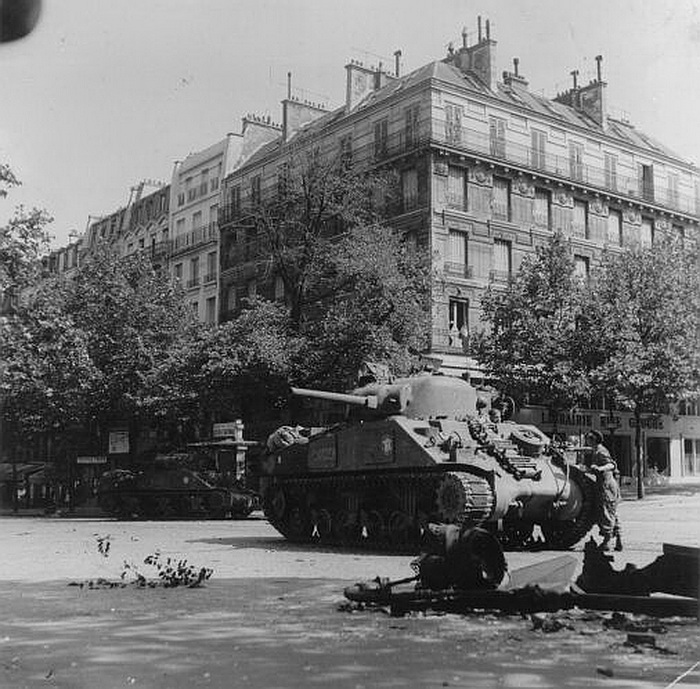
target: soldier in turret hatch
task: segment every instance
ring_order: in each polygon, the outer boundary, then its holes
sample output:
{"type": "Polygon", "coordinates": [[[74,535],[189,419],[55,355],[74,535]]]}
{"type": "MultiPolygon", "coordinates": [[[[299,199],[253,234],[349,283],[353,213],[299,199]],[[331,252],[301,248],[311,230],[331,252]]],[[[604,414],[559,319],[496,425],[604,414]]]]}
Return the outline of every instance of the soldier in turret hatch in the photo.
{"type": "Polygon", "coordinates": [[[599,502],[598,526],[603,539],[600,550],[609,551],[613,549],[612,540],[616,539],[614,549],[620,552],[623,548],[619,521],[616,508],[620,498],[620,491],[617,478],[619,474],[617,464],[606,447],[602,444],[603,438],[601,433],[596,430],[590,430],[586,435],[587,445],[592,448],[586,465],[595,473],[599,502]]]}

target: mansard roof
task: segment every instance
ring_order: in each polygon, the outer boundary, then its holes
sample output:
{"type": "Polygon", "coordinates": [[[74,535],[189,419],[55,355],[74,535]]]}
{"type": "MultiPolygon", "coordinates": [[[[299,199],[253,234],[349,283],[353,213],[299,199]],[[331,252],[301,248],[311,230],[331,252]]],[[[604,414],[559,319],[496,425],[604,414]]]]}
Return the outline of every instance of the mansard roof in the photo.
{"type": "MultiPolygon", "coordinates": [[[[496,92],[491,91],[475,74],[461,72],[460,68],[441,60],[429,63],[401,77],[393,79],[380,89],[371,92],[350,111],[343,106],[325,114],[305,125],[291,139],[299,143],[306,139],[312,139],[325,129],[346,117],[377,105],[414,86],[435,80],[477,95],[501,101],[505,107],[519,109],[525,117],[529,114],[546,117],[559,123],[562,128],[576,127],[594,134],[614,139],[622,145],[631,145],[647,151],[651,154],[660,154],[685,163],[683,158],[655,139],[645,134],[629,123],[609,117],[605,128],[584,112],[531,91],[524,86],[516,83],[506,84],[498,82],[496,92]]],[[[245,167],[261,162],[283,147],[283,140],[281,136],[256,151],[245,163],[245,167]]]]}

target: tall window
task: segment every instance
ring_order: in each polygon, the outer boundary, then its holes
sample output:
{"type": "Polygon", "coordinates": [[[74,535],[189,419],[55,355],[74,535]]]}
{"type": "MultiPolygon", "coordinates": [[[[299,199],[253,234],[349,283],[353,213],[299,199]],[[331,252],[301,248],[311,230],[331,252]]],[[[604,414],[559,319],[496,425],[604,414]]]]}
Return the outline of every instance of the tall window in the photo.
{"type": "Polygon", "coordinates": [[[678,174],[674,172],[669,172],[668,177],[668,202],[670,206],[674,207],[678,207],[679,203],[678,180],[678,174]]]}
{"type": "Polygon", "coordinates": [[[531,166],[538,169],[544,170],[546,166],[545,152],[546,146],[546,132],[533,129],[531,132],[531,166]]]}
{"type": "Polygon", "coordinates": [[[622,246],[623,242],[622,229],[622,216],[621,211],[612,209],[609,210],[607,229],[607,242],[616,246],[622,246]]]}
{"type": "Polygon", "coordinates": [[[571,178],[578,181],[582,181],[584,177],[583,158],[583,147],[581,144],[574,142],[570,142],[569,149],[570,174],[571,178]]]}
{"type": "Polygon", "coordinates": [[[202,227],[202,211],[198,211],[193,213],[192,220],[192,231],[202,227]]]}
{"type": "Polygon", "coordinates": [[[682,245],[684,244],[685,236],[685,229],[683,225],[672,224],[672,236],[682,245]]]}
{"type": "Polygon", "coordinates": [[[217,251],[207,253],[207,263],[205,281],[210,282],[214,281],[216,279],[217,267],[217,251]]]}
{"type": "Polygon", "coordinates": [[[590,276],[590,259],[586,256],[574,255],[574,275],[583,282],[588,283],[590,276]]]}
{"type": "Polygon", "coordinates": [[[588,209],[587,202],[576,199],[574,203],[572,219],[572,235],[581,238],[588,238],[588,209]]]}
{"type": "Polygon", "coordinates": [[[201,172],[199,193],[201,197],[207,194],[208,190],[209,170],[204,168],[201,172]]]}
{"type": "Polygon", "coordinates": [[[693,475],[700,474],[700,438],[685,438],[684,441],[684,475],[693,475]]]}
{"type": "Polygon", "coordinates": [[[468,233],[457,230],[450,230],[448,237],[446,263],[445,267],[447,272],[456,274],[462,277],[468,277],[468,233]]]}
{"type": "Polygon", "coordinates": [[[419,107],[417,103],[408,107],[404,111],[405,127],[404,131],[406,147],[409,148],[413,147],[418,141],[418,121],[419,107]]]}
{"type": "Polygon", "coordinates": [[[218,204],[211,206],[209,210],[209,217],[210,229],[215,230],[218,224],[218,204]]]}
{"type": "Polygon", "coordinates": [[[402,170],[401,177],[402,188],[403,208],[404,212],[415,209],[418,205],[418,178],[416,169],[402,170]]]}
{"type": "Polygon", "coordinates": [[[538,227],[550,229],[551,224],[551,194],[548,190],[540,189],[536,189],[533,208],[533,222],[538,227]]]}
{"type": "Polygon", "coordinates": [[[640,230],[640,242],[643,247],[651,247],[653,243],[654,237],[654,227],[653,220],[649,218],[642,218],[640,230]]]}
{"type": "Polygon", "coordinates": [[[604,183],[606,188],[613,190],[617,190],[617,155],[610,153],[604,153],[604,183]]]}
{"type": "Polygon", "coordinates": [[[200,280],[199,277],[199,257],[195,257],[190,260],[190,278],[188,286],[192,287],[198,285],[200,280]]]}
{"type": "Polygon", "coordinates": [[[450,346],[456,348],[466,351],[468,346],[469,334],[469,301],[465,299],[450,298],[449,303],[449,328],[448,337],[450,346]]]}
{"type": "Polygon", "coordinates": [[[384,118],[374,124],[374,152],[375,158],[385,158],[388,152],[388,118],[384,118]]]}
{"type": "Polygon", "coordinates": [[[342,166],[349,167],[352,163],[352,134],[348,134],[340,137],[340,161],[342,166]]]}
{"type": "Polygon", "coordinates": [[[503,178],[493,177],[492,202],[492,214],[493,218],[503,220],[510,220],[510,180],[503,178]]]}
{"type": "Polygon", "coordinates": [[[275,279],[274,288],[274,299],[278,301],[283,301],[285,298],[285,288],[284,281],[281,275],[277,275],[275,279]]]}
{"type": "Polygon", "coordinates": [[[211,178],[210,183],[210,191],[214,191],[219,188],[219,183],[221,175],[222,168],[222,164],[218,162],[216,174],[211,178]]]}
{"type": "Polygon", "coordinates": [[[446,143],[457,145],[461,144],[462,136],[462,106],[448,103],[445,106],[445,117],[446,121],[445,126],[446,143]]]}
{"type": "Polygon", "coordinates": [[[642,198],[646,200],[653,201],[654,199],[654,184],[653,165],[639,164],[638,167],[638,178],[639,192],[642,198]]]}
{"type": "Polygon", "coordinates": [[[464,168],[453,166],[449,166],[448,173],[448,205],[452,208],[460,210],[467,210],[467,201],[466,172],[464,168]]]}
{"type": "Polygon", "coordinates": [[[230,206],[232,215],[236,215],[240,212],[241,206],[241,190],[240,185],[235,185],[230,188],[230,206]]]}
{"type": "Polygon", "coordinates": [[[494,239],[494,269],[496,276],[502,278],[510,276],[512,271],[512,246],[510,241],[496,238],[498,239],[494,239]]]}
{"type": "Polygon", "coordinates": [[[174,276],[175,280],[179,282],[182,280],[183,274],[183,265],[182,263],[178,263],[174,265],[174,276]]]}
{"type": "Polygon", "coordinates": [[[251,203],[254,205],[259,205],[261,201],[261,175],[256,175],[252,177],[251,184],[251,203]]]}
{"type": "Polygon", "coordinates": [[[506,152],[506,122],[504,119],[492,116],[489,120],[489,130],[490,152],[492,156],[500,158],[505,158],[506,152]]]}
{"type": "Polygon", "coordinates": [[[211,297],[206,299],[205,304],[205,322],[209,324],[214,324],[216,321],[216,297],[211,297]]]}

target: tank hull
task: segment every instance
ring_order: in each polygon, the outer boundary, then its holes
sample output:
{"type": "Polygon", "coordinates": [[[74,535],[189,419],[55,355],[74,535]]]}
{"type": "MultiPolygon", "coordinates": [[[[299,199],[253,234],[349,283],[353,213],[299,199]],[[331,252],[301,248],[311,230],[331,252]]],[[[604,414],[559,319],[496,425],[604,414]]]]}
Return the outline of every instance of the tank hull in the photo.
{"type": "Polygon", "coordinates": [[[548,449],[548,439],[535,428],[506,422],[491,426],[471,415],[460,419],[424,419],[398,415],[324,430],[303,442],[271,452],[266,468],[267,476],[262,480],[263,508],[270,523],[289,540],[326,545],[361,547],[392,551],[416,551],[424,525],[433,521],[470,526],[480,525],[495,531],[505,548],[545,547],[553,549],[568,549],[585,536],[595,522],[596,508],[594,482],[582,471],[548,449]]]}

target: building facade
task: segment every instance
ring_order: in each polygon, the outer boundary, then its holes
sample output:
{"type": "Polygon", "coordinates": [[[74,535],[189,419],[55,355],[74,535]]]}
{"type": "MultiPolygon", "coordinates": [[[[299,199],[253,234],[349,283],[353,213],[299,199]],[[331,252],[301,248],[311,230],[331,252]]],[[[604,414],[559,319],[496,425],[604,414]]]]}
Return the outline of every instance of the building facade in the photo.
{"type": "MultiPolygon", "coordinates": [[[[449,48],[447,56],[403,76],[376,69],[354,61],[346,66],[346,104],[332,112],[288,97],[282,104],[283,126],[276,138],[262,146],[223,180],[220,203],[221,247],[220,317],[234,315],[242,297],[259,292],[270,298],[283,296],[265,257],[260,255],[254,230],[240,221],[248,208],[275,193],[279,172],[294,149],[313,146],[326,155],[395,170],[401,180],[401,208],[389,221],[432,255],[437,276],[432,295],[431,354],[441,359],[444,371],[458,375],[470,367],[475,378],[480,374],[475,362],[465,358],[464,342],[469,332],[478,326],[481,294],[488,284],[505,285],[525,257],[559,230],[569,239],[577,269],[585,277],[604,251],[651,244],[663,235],[676,234],[688,242],[696,242],[700,209],[700,176],[697,168],[629,123],[610,116],[601,58],[597,58],[597,77],[585,85],[578,84],[576,73],[570,89],[550,99],[532,92],[514,59],[513,70],[497,75],[495,42],[479,20],[478,41],[469,46],[464,32],[460,49],[449,48]]],[[[700,418],[687,405],[678,413],[643,421],[648,469],[654,464],[662,474],[676,478],[699,475],[700,418]]],[[[627,415],[604,408],[585,411],[562,429],[573,434],[591,426],[608,431],[625,471],[631,474],[633,429],[627,415]]],[[[556,426],[543,409],[529,408],[520,412],[550,431],[556,426]]]]}
{"type": "Polygon", "coordinates": [[[129,213],[122,231],[117,237],[116,246],[120,256],[127,256],[139,252],[146,253],[156,267],[167,269],[170,253],[170,230],[169,226],[170,194],[170,184],[145,180],[132,188],[128,206],[129,213]]]}
{"type": "Polygon", "coordinates": [[[218,226],[220,183],[238,161],[241,153],[241,136],[230,134],[226,138],[203,150],[189,155],[181,162],[176,163],[171,181],[170,216],[171,239],[170,246],[170,264],[172,277],[180,282],[185,292],[185,297],[199,320],[211,324],[216,323],[218,318],[219,230],[218,226]]]}

